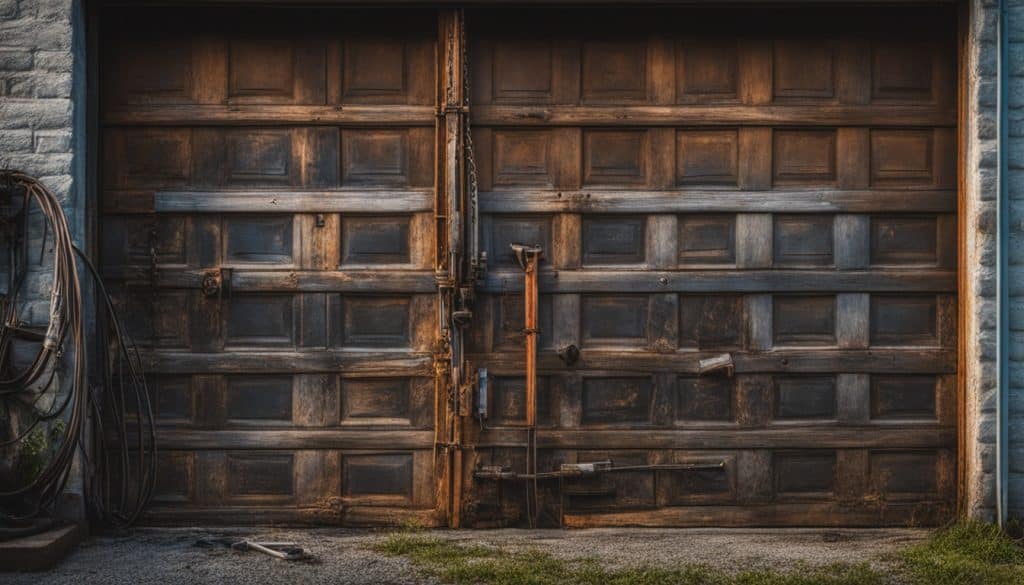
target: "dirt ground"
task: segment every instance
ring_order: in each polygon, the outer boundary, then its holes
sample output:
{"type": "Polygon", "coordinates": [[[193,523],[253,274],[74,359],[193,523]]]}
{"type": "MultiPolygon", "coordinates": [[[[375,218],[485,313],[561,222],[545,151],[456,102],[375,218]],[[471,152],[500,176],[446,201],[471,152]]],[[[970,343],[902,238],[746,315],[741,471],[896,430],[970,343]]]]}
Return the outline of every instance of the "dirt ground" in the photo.
{"type": "MultiPolygon", "coordinates": [[[[403,559],[383,556],[370,549],[374,543],[386,538],[386,533],[336,529],[295,530],[275,529],[195,529],[138,529],[129,535],[96,537],[85,542],[55,569],[44,573],[0,574],[0,582],[20,585],[79,584],[97,585],[130,584],[314,584],[430,584],[403,559]],[[228,536],[268,542],[296,542],[312,553],[312,560],[295,562],[280,561],[256,552],[239,552],[223,546],[196,546],[201,539],[228,536]]],[[[431,534],[458,541],[500,547],[538,547],[565,559],[598,558],[610,568],[635,565],[670,566],[680,563],[698,563],[727,570],[751,568],[790,568],[799,560],[813,565],[867,562],[882,570],[888,566],[887,555],[925,538],[929,531],[908,529],[834,530],[620,529],[564,530],[437,531],[431,534]]]]}

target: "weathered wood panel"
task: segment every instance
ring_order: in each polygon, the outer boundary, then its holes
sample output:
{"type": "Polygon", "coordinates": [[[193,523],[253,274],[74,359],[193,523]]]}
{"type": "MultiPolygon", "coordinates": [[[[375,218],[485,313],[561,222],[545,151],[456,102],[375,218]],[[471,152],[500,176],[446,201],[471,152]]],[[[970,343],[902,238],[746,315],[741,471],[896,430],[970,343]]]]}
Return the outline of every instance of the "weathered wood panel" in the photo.
{"type": "MultiPolygon", "coordinates": [[[[469,358],[492,378],[488,417],[473,429],[474,456],[466,465],[467,479],[476,465],[525,468],[522,320],[493,317],[521,294],[523,277],[508,251],[509,242],[537,243],[545,248],[540,270],[541,314],[537,443],[540,471],[555,471],[563,464],[609,461],[631,470],[541,486],[538,519],[577,527],[611,525],[879,525],[942,522],[953,509],[951,454],[955,440],[949,381],[954,375],[956,267],[951,226],[955,223],[953,18],[913,10],[783,8],[739,14],[709,8],[606,12],[474,11],[472,116],[480,185],[481,237],[493,262],[482,286],[469,358]],[[730,356],[733,370],[702,374],[701,360],[730,356]],[[721,469],[680,472],[657,467],[677,463],[721,463],[721,469]],[[902,20],[911,14],[933,23],[927,32],[902,20]]],[[[482,527],[529,523],[520,483],[476,480],[463,512],[482,527]]]]}
{"type": "Polygon", "coordinates": [[[312,8],[308,10],[198,9],[191,11],[117,9],[106,13],[103,75],[102,271],[140,345],[154,396],[160,453],[158,493],[147,519],[163,522],[385,524],[413,519],[434,526],[441,521],[434,462],[435,394],[433,355],[438,327],[434,265],[435,11],[410,9],[401,14],[312,8]]]}

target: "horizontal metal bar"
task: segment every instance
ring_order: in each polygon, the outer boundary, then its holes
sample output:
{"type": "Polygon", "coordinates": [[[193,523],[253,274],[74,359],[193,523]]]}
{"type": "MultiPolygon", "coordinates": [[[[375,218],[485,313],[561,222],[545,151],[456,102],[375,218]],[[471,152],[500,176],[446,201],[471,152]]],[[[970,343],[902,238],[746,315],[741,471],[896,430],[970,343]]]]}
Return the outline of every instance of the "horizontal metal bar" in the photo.
{"type": "Polygon", "coordinates": [[[662,464],[636,465],[617,467],[596,467],[591,471],[561,470],[546,472],[540,472],[535,474],[510,472],[489,472],[485,470],[475,472],[474,477],[478,479],[505,480],[531,480],[536,479],[540,480],[583,477],[609,473],[647,471],[685,471],[718,470],[724,469],[725,462],[710,464],[662,464]]]}

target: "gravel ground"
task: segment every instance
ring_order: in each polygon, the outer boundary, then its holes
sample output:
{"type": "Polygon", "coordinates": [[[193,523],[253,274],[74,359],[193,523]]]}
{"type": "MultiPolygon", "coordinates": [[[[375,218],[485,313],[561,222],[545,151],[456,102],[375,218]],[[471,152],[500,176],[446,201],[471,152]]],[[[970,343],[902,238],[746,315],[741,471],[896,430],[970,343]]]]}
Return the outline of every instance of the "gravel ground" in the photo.
{"type": "MultiPolygon", "coordinates": [[[[382,556],[370,550],[372,544],[386,537],[385,533],[337,529],[283,530],[269,529],[139,529],[129,536],[93,538],[84,543],[53,571],[31,574],[0,574],[0,583],[44,585],[55,584],[124,585],[133,584],[235,584],[254,585],[287,583],[304,584],[431,584],[402,559],[382,556]],[[197,539],[227,535],[259,541],[286,541],[299,543],[314,555],[310,561],[282,562],[256,552],[239,552],[220,546],[196,547],[197,539]]],[[[842,562],[869,562],[881,569],[887,568],[886,555],[926,537],[929,531],[910,529],[833,530],[631,529],[552,530],[509,530],[483,531],[438,531],[431,534],[461,542],[513,548],[539,547],[561,558],[600,558],[607,566],[650,565],[669,566],[683,562],[699,563],[727,570],[750,568],[789,568],[798,560],[814,565],[842,562]]]]}

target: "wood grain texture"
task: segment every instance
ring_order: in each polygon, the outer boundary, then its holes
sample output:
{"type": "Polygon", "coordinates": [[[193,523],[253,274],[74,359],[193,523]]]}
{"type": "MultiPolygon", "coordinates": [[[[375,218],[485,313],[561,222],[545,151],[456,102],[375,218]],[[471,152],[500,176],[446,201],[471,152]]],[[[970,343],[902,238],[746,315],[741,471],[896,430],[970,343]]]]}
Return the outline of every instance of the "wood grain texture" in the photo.
{"type": "Polygon", "coordinates": [[[413,520],[425,525],[505,526],[529,524],[521,489],[473,476],[481,465],[523,470],[526,412],[537,412],[538,470],[605,460],[639,469],[543,486],[538,496],[541,525],[868,526],[942,523],[954,505],[957,314],[956,70],[950,45],[954,11],[938,5],[718,6],[504,7],[473,1],[466,8],[466,55],[455,9],[423,7],[204,8],[112,7],[104,12],[100,123],[104,151],[100,184],[101,267],[153,380],[165,476],[146,521],[376,525],[413,520]],[[467,296],[466,373],[487,367],[491,386],[483,425],[457,414],[475,411],[474,384],[458,389],[459,411],[443,375],[435,259],[461,253],[466,234],[464,120],[470,121],[479,194],[479,240],[488,254],[488,274],[467,296]],[[541,244],[537,404],[525,405],[522,275],[510,250],[513,243],[541,244]],[[642,466],[721,462],[722,468],[687,472],[642,466]],[[468,57],[470,108],[460,108],[462,59],[468,57]],[[702,360],[731,358],[733,371],[702,372],[702,360]]]}

